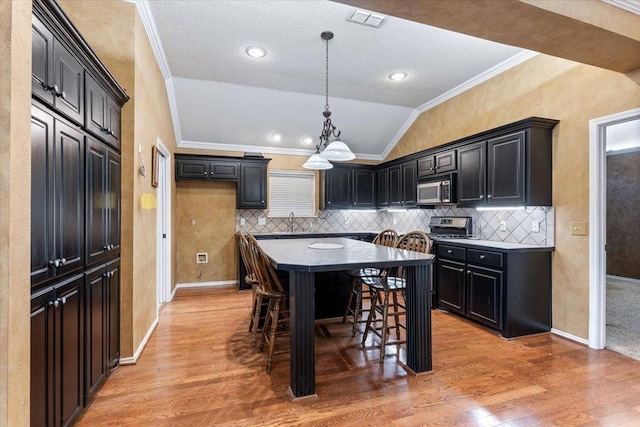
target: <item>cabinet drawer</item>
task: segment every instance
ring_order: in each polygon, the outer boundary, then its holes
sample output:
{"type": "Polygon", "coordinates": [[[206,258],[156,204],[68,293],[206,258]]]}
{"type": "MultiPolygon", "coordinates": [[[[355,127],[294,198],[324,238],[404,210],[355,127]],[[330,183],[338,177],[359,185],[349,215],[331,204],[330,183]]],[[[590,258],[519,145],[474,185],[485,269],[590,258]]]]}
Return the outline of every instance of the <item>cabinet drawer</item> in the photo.
{"type": "Polygon", "coordinates": [[[438,245],[438,251],[437,255],[440,257],[455,260],[461,261],[465,262],[465,248],[458,247],[445,245],[438,245]]]}
{"type": "Polygon", "coordinates": [[[210,170],[209,179],[224,180],[238,180],[238,175],[239,163],[235,162],[210,162],[210,170]]]}
{"type": "Polygon", "coordinates": [[[477,264],[495,267],[502,268],[503,266],[503,255],[502,253],[487,251],[473,249],[469,249],[467,255],[467,262],[470,264],[477,264]]]}

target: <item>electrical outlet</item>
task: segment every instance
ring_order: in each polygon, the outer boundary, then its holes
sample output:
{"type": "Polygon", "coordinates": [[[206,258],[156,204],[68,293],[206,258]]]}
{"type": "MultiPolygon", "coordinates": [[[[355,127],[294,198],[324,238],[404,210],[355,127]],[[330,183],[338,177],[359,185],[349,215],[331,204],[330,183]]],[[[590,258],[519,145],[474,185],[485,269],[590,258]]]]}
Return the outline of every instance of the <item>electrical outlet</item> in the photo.
{"type": "Polygon", "coordinates": [[[344,224],[349,224],[349,218],[350,217],[346,216],[344,218],[344,224]]]}
{"type": "Polygon", "coordinates": [[[208,253],[197,253],[196,256],[196,263],[199,264],[204,264],[208,263],[208,253]]]}
{"type": "Polygon", "coordinates": [[[243,226],[246,224],[246,220],[245,218],[241,218],[240,221],[240,225],[243,226]]]}
{"type": "Polygon", "coordinates": [[[393,225],[397,225],[397,218],[393,218],[393,225]]]}
{"type": "Polygon", "coordinates": [[[266,225],[266,218],[262,217],[258,218],[258,225],[262,225],[262,226],[266,225]]]}
{"type": "Polygon", "coordinates": [[[531,232],[532,232],[536,233],[540,231],[540,225],[539,221],[532,221],[531,226],[531,232]]]}
{"type": "Polygon", "coordinates": [[[507,231],[507,228],[506,221],[500,221],[499,224],[499,230],[502,231],[507,231]]]}

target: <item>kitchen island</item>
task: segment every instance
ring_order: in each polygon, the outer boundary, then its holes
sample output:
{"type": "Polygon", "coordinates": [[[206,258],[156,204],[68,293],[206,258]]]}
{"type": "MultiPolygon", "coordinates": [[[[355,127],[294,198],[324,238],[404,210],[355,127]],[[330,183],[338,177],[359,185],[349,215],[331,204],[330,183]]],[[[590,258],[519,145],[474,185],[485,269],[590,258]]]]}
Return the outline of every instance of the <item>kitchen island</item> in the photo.
{"type": "Polygon", "coordinates": [[[290,392],[294,400],[315,395],[315,355],[314,332],[315,310],[315,272],[321,272],[351,270],[367,267],[395,267],[404,266],[406,273],[406,315],[407,339],[406,350],[407,356],[406,369],[415,374],[432,371],[430,291],[431,283],[431,270],[434,259],[434,255],[386,247],[347,238],[314,238],[308,239],[278,240],[260,240],[259,244],[271,261],[275,269],[289,271],[290,327],[291,347],[290,392]],[[313,249],[308,246],[313,243],[326,243],[343,246],[336,249],[313,249]]]}

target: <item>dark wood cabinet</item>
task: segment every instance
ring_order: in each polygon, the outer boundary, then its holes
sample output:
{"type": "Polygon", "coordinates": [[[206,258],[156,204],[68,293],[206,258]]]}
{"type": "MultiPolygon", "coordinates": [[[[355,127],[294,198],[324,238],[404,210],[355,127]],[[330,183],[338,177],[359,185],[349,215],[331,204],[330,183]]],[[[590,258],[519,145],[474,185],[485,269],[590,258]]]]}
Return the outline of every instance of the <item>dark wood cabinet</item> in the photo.
{"type": "Polygon", "coordinates": [[[480,142],[463,147],[458,150],[458,206],[473,206],[479,203],[484,203],[486,190],[486,142],[480,142]]]}
{"type": "Polygon", "coordinates": [[[238,183],[237,209],[266,209],[267,205],[267,161],[251,162],[240,162],[240,177],[238,183]]]}
{"type": "Polygon", "coordinates": [[[377,181],[377,207],[382,208],[388,207],[390,199],[389,196],[389,168],[384,168],[376,171],[377,181]]]}
{"type": "Polygon", "coordinates": [[[389,200],[388,207],[401,207],[403,202],[402,183],[402,169],[400,165],[396,165],[388,167],[389,175],[389,200]]]}
{"type": "Polygon", "coordinates": [[[34,294],[31,299],[31,425],[46,426],[68,426],[77,419],[83,409],[84,326],[83,275],[80,274],[63,280],[41,292],[34,294]]]}
{"type": "Polygon", "coordinates": [[[480,206],[550,206],[552,202],[552,162],[551,131],[557,121],[545,119],[533,118],[521,122],[516,126],[506,126],[495,132],[486,134],[487,139],[462,147],[458,149],[458,207],[480,206]]]}
{"type": "Polygon", "coordinates": [[[53,105],[55,96],[53,90],[54,75],[53,54],[54,37],[51,32],[37,17],[32,16],[32,48],[31,52],[32,58],[32,94],[44,102],[53,105]]]}
{"type": "Polygon", "coordinates": [[[121,128],[121,108],[108,94],[106,90],[88,73],[85,74],[85,114],[84,121],[86,129],[99,139],[106,142],[115,148],[120,150],[121,128]]]}
{"type": "Polygon", "coordinates": [[[436,270],[436,278],[437,306],[468,318],[498,331],[506,338],[549,331],[551,324],[551,248],[533,247],[500,251],[496,248],[486,248],[467,243],[435,243],[435,251],[437,255],[436,270]]]}
{"type": "Polygon", "coordinates": [[[101,142],[91,137],[87,137],[86,164],[86,221],[87,225],[86,240],[86,264],[90,265],[119,256],[120,250],[121,207],[120,200],[121,159],[119,154],[101,142]]]}
{"type": "Polygon", "coordinates": [[[418,179],[441,173],[456,171],[456,150],[447,150],[433,154],[430,154],[417,160],[418,174],[418,179]]]}
{"type": "Polygon", "coordinates": [[[83,267],[84,263],[84,206],[83,202],[84,182],[83,158],[84,152],[84,137],[82,133],[68,124],[62,119],[48,113],[36,106],[32,106],[31,135],[32,168],[31,243],[31,283],[33,288],[51,279],[70,273],[83,267]]]}
{"type": "Polygon", "coordinates": [[[393,208],[405,208],[417,206],[417,160],[410,160],[402,163],[393,165],[388,167],[388,207],[393,208]]]}
{"type": "Polygon", "coordinates": [[[321,201],[324,205],[321,209],[376,209],[376,198],[377,184],[376,171],[374,167],[363,165],[350,165],[336,165],[331,169],[324,171],[321,175],[322,184],[321,201]]]}

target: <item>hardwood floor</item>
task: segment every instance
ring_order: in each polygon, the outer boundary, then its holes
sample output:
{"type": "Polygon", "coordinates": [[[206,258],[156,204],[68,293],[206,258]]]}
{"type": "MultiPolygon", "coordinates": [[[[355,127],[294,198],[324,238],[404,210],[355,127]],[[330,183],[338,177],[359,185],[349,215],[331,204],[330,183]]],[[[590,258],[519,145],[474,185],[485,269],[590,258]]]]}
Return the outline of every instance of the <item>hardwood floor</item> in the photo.
{"type": "Polygon", "coordinates": [[[159,323],[137,365],[121,367],[113,373],[80,420],[77,426],[124,425],[146,426],[265,425],[413,426],[418,425],[458,426],[551,426],[640,425],[640,362],[606,350],[596,351],[554,335],[548,334],[507,341],[491,331],[449,314],[432,311],[434,373],[416,377],[410,376],[398,365],[395,348],[389,348],[384,365],[378,363],[379,349],[373,346],[361,347],[359,334],[351,338],[351,324],[342,324],[339,320],[316,324],[316,391],[320,397],[292,403],[287,394],[289,362],[286,354],[275,356],[271,375],[265,373],[265,355],[251,346],[248,331],[251,292],[224,289],[180,290],[162,312],[159,323]]]}

